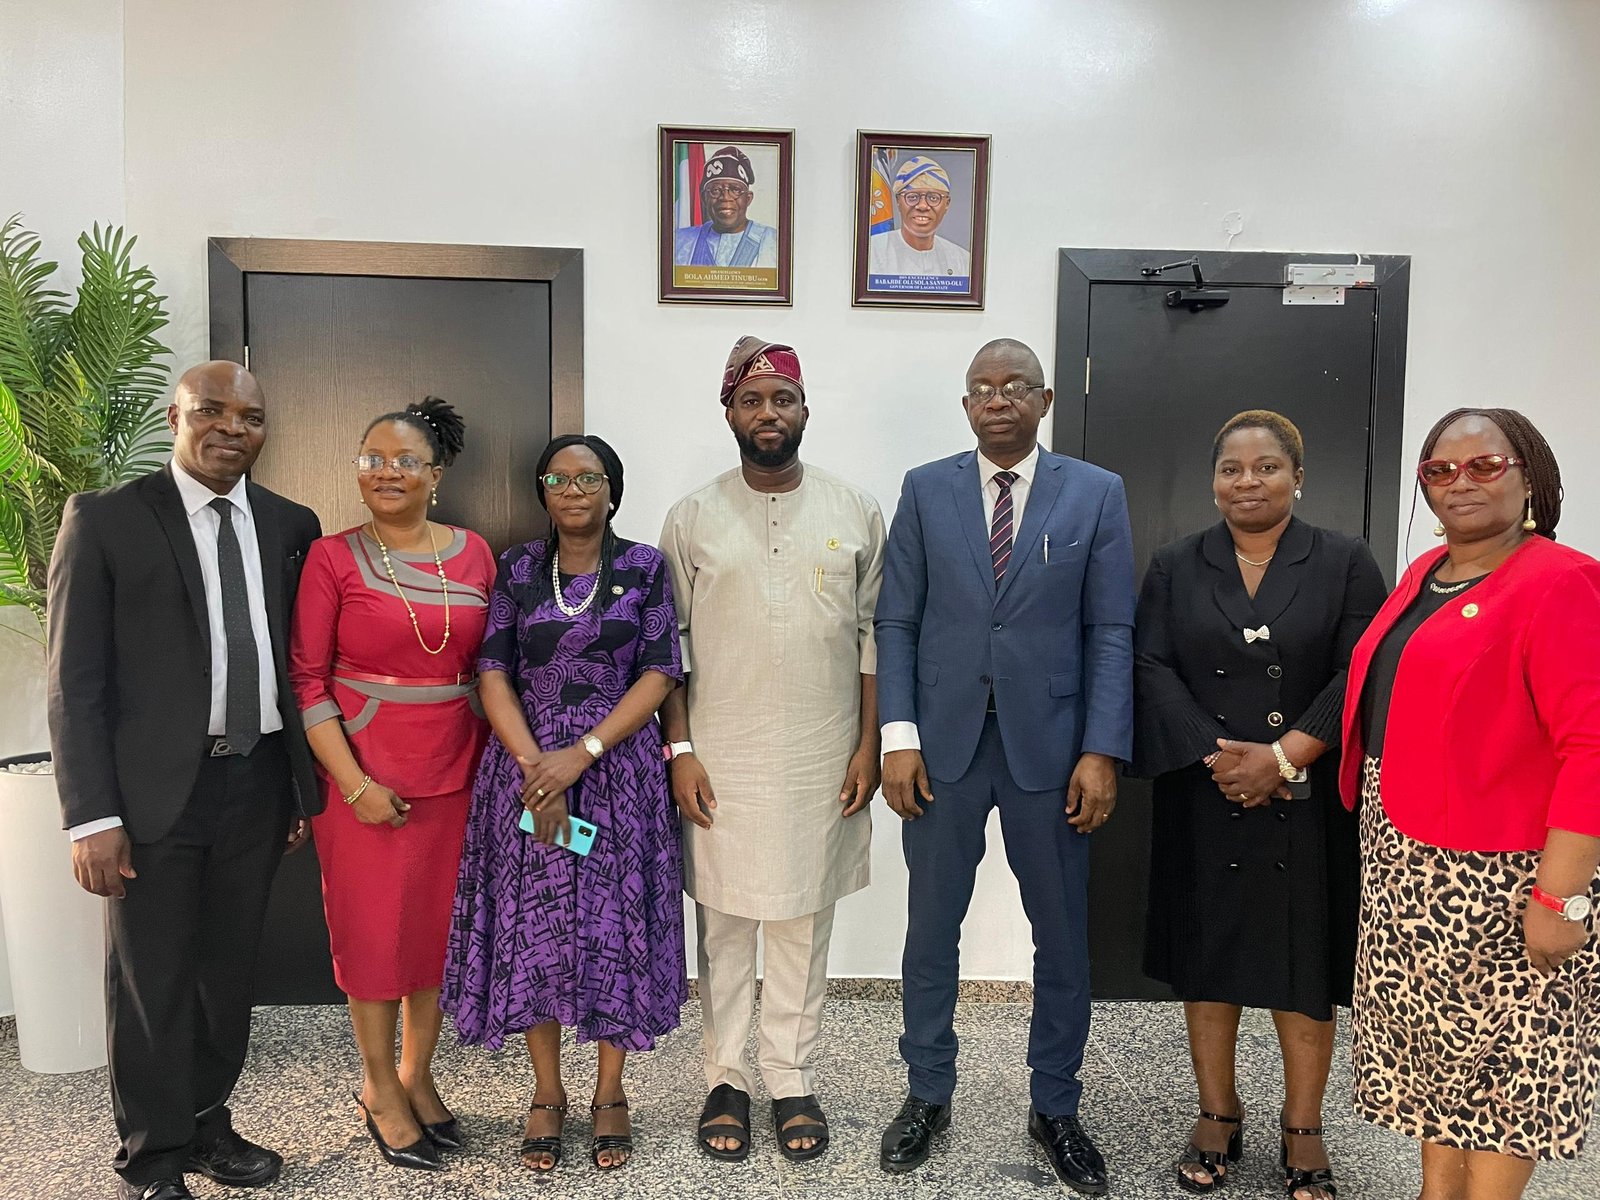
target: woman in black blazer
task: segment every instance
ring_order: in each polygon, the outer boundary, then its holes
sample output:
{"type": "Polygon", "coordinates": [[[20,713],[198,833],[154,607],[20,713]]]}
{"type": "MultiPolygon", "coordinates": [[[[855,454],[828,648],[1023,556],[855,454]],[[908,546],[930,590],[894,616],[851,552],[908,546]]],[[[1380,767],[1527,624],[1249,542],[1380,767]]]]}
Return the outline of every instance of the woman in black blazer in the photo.
{"type": "Polygon", "coordinates": [[[1255,409],[1235,416],[1220,431],[1213,445],[1213,487],[1222,522],[1158,550],[1145,576],[1136,624],[1135,774],[1155,779],[1146,973],[1170,984],[1184,1003],[1202,1113],[1178,1165],[1178,1184],[1192,1193],[1214,1190],[1242,1150],[1242,1113],[1235,1085],[1235,1042],[1243,1006],[1271,1009],[1282,1048],[1287,1096],[1279,1124],[1286,1193],[1297,1200],[1332,1200],[1335,1186],[1321,1138],[1321,1104],[1334,1043],[1333,1005],[1350,1003],[1359,885],[1356,824],[1339,802],[1336,755],[1347,666],[1355,643],[1386,597],[1384,581],[1365,542],[1297,521],[1291,513],[1304,479],[1302,439],[1294,425],[1279,414],[1255,409]]]}

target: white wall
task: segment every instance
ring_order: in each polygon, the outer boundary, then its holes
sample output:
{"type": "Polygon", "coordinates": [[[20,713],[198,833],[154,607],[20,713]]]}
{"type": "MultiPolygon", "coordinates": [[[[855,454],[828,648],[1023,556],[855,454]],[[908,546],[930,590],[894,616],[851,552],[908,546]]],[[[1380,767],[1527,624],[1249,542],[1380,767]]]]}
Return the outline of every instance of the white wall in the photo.
{"type": "MultiPolygon", "coordinates": [[[[62,263],[62,290],[69,290],[79,282],[77,236],[96,222],[116,224],[124,219],[123,160],[123,49],[121,0],[0,0],[0,201],[0,221],[19,211],[43,241],[43,257],[62,263]]],[[[0,757],[48,748],[43,706],[42,653],[36,642],[12,629],[37,637],[38,625],[20,610],[0,610],[0,757]]]]}
{"type": "MultiPolygon", "coordinates": [[[[1356,250],[1414,255],[1407,403],[1410,445],[1442,410],[1460,403],[1510,404],[1529,411],[1569,466],[1567,540],[1600,551],[1600,515],[1582,458],[1600,430],[1583,353],[1593,338],[1594,191],[1600,180],[1600,7],[1581,0],[1148,0],[1115,4],[1037,0],[810,0],[477,0],[285,0],[272,4],[126,0],[126,212],[172,298],[180,359],[205,355],[205,237],[239,235],[569,245],[586,249],[588,426],[616,443],[631,471],[623,531],[648,539],[674,496],[734,459],[714,395],[724,353],[738,334],[756,331],[797,345],[809,378],[808,458],[871,487],[891,512],[903,469],[970,443],[956,400],[970,353],[990,336],[1021,336],[1051,360],[1057,246],[1223,247],[1225,213],[1243,214],[1234,249],[1356,250]],[[657,306],[653,293],[656,123],[787,126],[797,129],[795,307],[785,310],[657,306]],[[857,127],[990,133],[995,137],[988,311],[978,314],[860,311],[849,308],[853,136],[857,127]]],[[[897,975],[904,889],[895,821],[879,808],[874,887],[840,912],[835,972],[897,975]]],[[[1026,977],[1032,955],[995,831],[971,917],[964,966],[969,976],[1026,977]]],[[[61,0],[23,4],[55,19],[61,0]]]]}

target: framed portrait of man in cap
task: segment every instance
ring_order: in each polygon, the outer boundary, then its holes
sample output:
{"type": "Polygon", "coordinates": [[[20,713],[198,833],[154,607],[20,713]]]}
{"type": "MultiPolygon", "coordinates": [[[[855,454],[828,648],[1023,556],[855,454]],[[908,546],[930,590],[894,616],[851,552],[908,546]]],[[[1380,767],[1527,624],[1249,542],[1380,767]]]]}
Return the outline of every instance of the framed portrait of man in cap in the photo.
{"type": "Polygon", "coordinates": [[[793,131],[659,126],[658,299],[663,302],[792,304],[793,131]]]}
{"type": "Polygon", "coordinates": [[[984,302],[990,140],[989,136],[858,131],[853,305],[982,309],[984,302]]]}

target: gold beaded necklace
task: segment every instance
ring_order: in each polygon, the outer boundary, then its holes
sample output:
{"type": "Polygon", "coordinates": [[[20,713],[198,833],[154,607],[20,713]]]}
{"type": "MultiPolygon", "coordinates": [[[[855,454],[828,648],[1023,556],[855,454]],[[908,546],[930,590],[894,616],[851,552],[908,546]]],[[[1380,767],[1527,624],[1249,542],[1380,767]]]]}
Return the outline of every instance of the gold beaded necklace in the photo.
{"type": "Polygon", "coordinates": [[[447,577],[439,553],[432,525],[428,526],[431,551],[435,560],[437,573],[443,593],[444,620],[445,624],[443,639],[437,649],[429,647],[421,634],[416,612],[406,597],[393,568],[388,549],[377,531],[376,524],[373,520],[370,524],[373,537],[379,546],[383,562],[390,579],[409,616],[415,634],[424,651],[430,655],[437,655],[443,652],[449,641],[451,632],[450,606],[447,577]]]}

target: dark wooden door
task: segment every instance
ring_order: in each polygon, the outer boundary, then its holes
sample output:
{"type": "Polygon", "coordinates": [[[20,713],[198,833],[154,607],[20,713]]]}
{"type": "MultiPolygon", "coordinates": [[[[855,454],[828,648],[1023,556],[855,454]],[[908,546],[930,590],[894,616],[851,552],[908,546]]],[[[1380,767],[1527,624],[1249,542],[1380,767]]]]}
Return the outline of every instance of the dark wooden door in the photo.
{"type": "MultiPolygon", "coordinates": [[[[269,438],[253,477],[261,483],[315,509],[328,533],[356,526],[364,517],[352,461],[368,421],[432,393],[455,405],[466,421],[466,448],[441,482],[435,519],[479,531],[496,551],[540,535],[547,527],[533,487],[534,466],[551,433],[550,285],[528,281],[261,273],[245,274],[245,337],[249,366],[263,385],[269,408],[269,438]]],[[[275,884],[261,956],[257,1003],[337,1002],[322,908],[319,869],[314,846],[284,861],[275,884]]]]}
{"type": "Polygon", "coordinates": [[[534,463],[550,436],[550,286],[526,281],[253,273],[246,275],[246,338],[250,366],[269,398],[270,435],[253,478],[315,509],[328,532],[352,527],[364,519],[351,461],[368,421],[433,393],[459,409],[467,423],[466,449],[441,482],[436,519],[479,531],[497,551],[543,533],[546,524],[533,487],[534,463]]]}
{"type": "MultiPolygon", "coordinates": [[[[1218,520],[1211,487],[1211,447],[1215,433],[1228,418],[1244,409],[1263,408],[1281,412],[1299,426],[1306,443],[1305,493],[1295,512],[1308,522],[1365,537],[1376,521],[1392,529],[1397,473],[1375,478],[1371,464],[1389,456],[1378,447],[1378,289],[1350,289],[1342,306],[1284,305],[1282,285],[1236,283],[1207,271],[1207,283],[1229,288],[1227,304],[1197,312],[1168,306],[1164,296],[1183,281],[1088,280],[1083,329],[1063,330],[1058,353],[1058,392],[1084,378],[1083,403],[1069,396],[1055,420],[1055,447],[1119,473],[1126,483],[1139,579],[1157,547],[1218,520]]],[[[1170,993],[1142,973],[1150,835],[1150,784],[1124,778],[1116,816],[1093,840],[1090,937],[1094,995],[1106,998],[1160,998],[1170,993]]]]}

